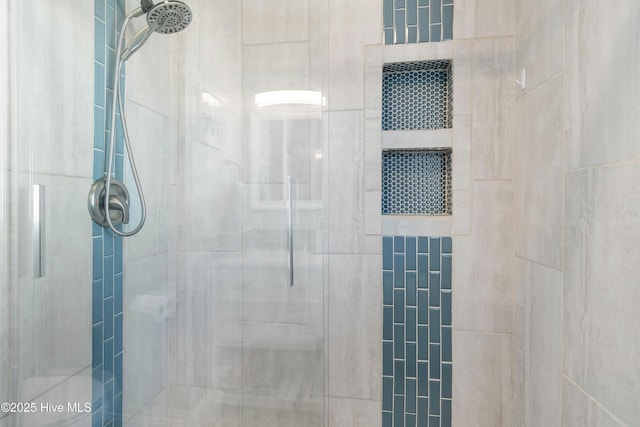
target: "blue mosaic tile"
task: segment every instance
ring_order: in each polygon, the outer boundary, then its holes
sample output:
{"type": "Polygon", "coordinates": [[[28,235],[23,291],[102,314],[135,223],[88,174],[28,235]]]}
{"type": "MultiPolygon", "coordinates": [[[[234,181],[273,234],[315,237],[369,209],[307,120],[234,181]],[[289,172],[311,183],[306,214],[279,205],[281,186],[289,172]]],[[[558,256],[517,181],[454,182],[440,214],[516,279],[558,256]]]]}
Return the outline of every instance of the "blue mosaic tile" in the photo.
{"type": "MultiPolygon", "coordinates": [[[[92,223],[93,250],[92,335],[92,373],[93,377],[92,400],[92,425],[122,427],[122,397],[123,373],[122,369],[123,327],[123,261],[122,238],[92,223]]],[[[110,135],[108,128],[110,124],[108,118],[112,102],[113,72],[118,32],[115,28],[120,26],[124,18],[125,2],[112,0],[94,0],[94,155],[93,176],[95,180],[104,176],[106,142],[110,135]]],[[[116,177],[122,179],[124,171],[124,159],[121,153],[115,162],[116,177]]],[[[116,151],[123,152],[123,132],[116,132],[116,151]]]]}
{"type": "Polygon", "coordinates": [[[397,44],[449,40],[453,39],[453,0],[384,0],[382,5],[383,25],[383,31],[391,30],[397,33],[396,39],[393,43],[397,44]],[[436,25],[441,28],[442,33],[435,37],[429,37],[429,30],[436,25]],[[415,32],[411,33],[411,28],[419,30],[420,35],[416,41],[415,32]],[[408,28],[410,36],[406,39],[404,38],[405,28],[408,28]]]}
{"type": "Polygon", "coordinates": [[[416,43],[418,39],[418,28],[415,26],[410,26],[408,27],[407,28],[407,38],[406,36],[407,43],[416,43]]]}
{"type": "Polygon", "coordinates": [[[417,379],[418,389],[418,396],[423,396],[425,397],[429,395],[428,384],[428,375],[429,371],[427,362],[419,362],[417,369],[418,375],[417,379]]]}
{"type": "Polygon", "coordinates": [[[385,427],[393,427],[393,413],[391,412],[383,412],[382,417],[382,426],[385,427]]]}
{"type": "MultiPolygon", "coordinates": [[[[424,215],[438,215],[451,213],[451,150],[388,150],[383,152],[382,175],[382,214],[386,215],[399,214],[424,215]]],[[[408,268],[412,269],[416,267],[412,261],[408,268]]]]}
{"type": "Polygon", "coordinates": [[[394,353],[393,342],[383,342],[383,375],[388,376],[393,376],[393,359],[394,353]]]}
{"type": "Polygon", "coordinates": [[[416,343],[406,343],[406,376],[412,378],[416,378],[417,374],[417,360],[416,343]]]}
{"type": "Polygon", "coordinates": [[[440,271],[440,259],[441,255],[440,246],[440,239],[434,238],[430,238],[430,257],[429,261],[430,265],[429,271],[440,271]]]}
{"type": "Polygon", "coordinates": [[[422,62],[390,63],[383,66],[382,107],[382,130],[412,130],[435,129],[447,129],[452,127],[452,80],[451,61],[426,61],[422,62]]]}
{"type": "Polygon", "coordinates": [[[428,326],[418,326],[418,359],[422,361],[427,361],[428,359],[429,340],[428,335],[428,326]]]}
{"type": "Polygon", "coordinates": [[[406,379],[406,402],[405,400],[406,407],[406,412],[410,414],[415,414],[417,411],[417,385],[415,379],[406,379]]]}
{"type": "Polygon", "coordinates": [[[440,381],[429,381],[429,415],[440,415],[440,381]]]}
{"type": "Polygon", "coordinates": [[[451,399],[452,395],[452,364],[443,364],[442,367],[442,397],[445,398],[451,399]]]}
{"type": "Polygon", "coordinates": [[[417,294],[418,304],[418,325],[425,325],[429,323],[428,302],[429,295],[428,291],[418,290],[417,294]]]}
{"type": "Polygon", "coordinates": [[[452,427],[452,400],[443,399],[441,403],[442,407],[441,408],[441,422],[440,427],[452,427]]]}
{"type": "Polygon", "coordinates": [[[441,368],[440,345],[436,344],[432,344],[429,346],[429,350],[430,374],[429,372],[430,379],[440,379],[441,372],[441,368]]]}
{"type": "Polygon", "coordinates": [[[405,318],[404,314],[405,310],[405,294],[404,290],[394,290],[394,323],[405,323],[405,318]]]}
{"type": "Polygon", "coordinates": [[[416,306],[417,301],[416,300],[417,296],[416,275],[414,272],[407,272],[406,277],[406,306],[416,306]]]}
{"type": "Polygon", "coordinates": [[[394,325],[394,358],[397,359],[404,359],[405,355],[404,350],[405,350],[404,325],[394,325]]]}
{"type": "Polygon", "coordinates": [[[429,296],[430,294],[429,303],[429,307],[439,307],[441,302],[440,293],[440,273],[429,273],[429,296]]]}
{"type": "Polygon", "coordinates": [[[404,396],[400,396],[396,395],[394,398],[394,422],[393,427],[404,427],[405,410],[404,409],[404,396]]]}
{"type": "Polygon", "coordinates": [[[407,342],[416,342],[417,324],[417,318],[416,309],[413,307],[407,307],[406,311],[405,337],[407,342]]]}
{"type": "Polygon", "coordinates": [[[394,394],[399,395],[404,395],[404,387],[405,375],[404,373],[405,369],[405,365],[404,361],[396,360],[394,364],[394,394]]]}
{"type": "Polygon", "coordinates": [[[441,331],[442,333],[442,358],[443,362],[452,362],[452,331],[451,327],[443,327],[441,331]]]}
{"type": "Polygon", "coordinates": [[[383,240],[387,245],[386,257],[393,259],[393,268],[383,271],[383,286],[385,295],[383,299],[383,425],[436,425],[440,427],[442,423],[450,423],[451,394],[452,390],[452,322],[451,257],[452,250],[450,237],[436,238],[404,236],[385,236],[383,240]],[[416,260],[414,269],[408,270],[411,260],[416,260]]]}
{"type": "Polygon", "coordinates": [[[415,237],[407,237],[406,242],[406,269],[411,271],[416,270],[417,250],[417,242],[415,237]]]}
{"type": "Polygon", "coordinates": [[[442,40],[453,40],[453,6],[444,6],[443,4],[442,11],[442,21],[443,19],[442,28],[443,33],[442,36],[442,40]]]}
{"type": "Polygon", "coordinates": [[[395,33],[395,41],[394,39],[395,44],[402,44],[406,43],[405,34],[405,11],[396,9],[395,12],[395,27],[394,25],[395,33]]]}
{"type": "Polygon", "coordinates": [[[393,270],[393,237],[384,236],[382,245],[383,261],[383,270],[393,270]]]}
{"type": "Polygon", "coordinates": [[[393,27],[394,19],[394,9],[393,0],[383,0],[383,28],[393,27]]]}
{"type": "Polygon", "coordinates": [[[382,403],[383,411],[393,411],[393,378],[388,377],[384,377],[382,386],[383,390],[383,396],[382,403]]]}
{"type": "Polygon", "coordinates": [[[383,309],[383,339],[391,341],[393,340],[393,318],[394,314],[393,311],[393,307],[385,306],[383,309]]]}
{"type": "Polygon", "coordinates": [[[420,398],[418,400],[417,423],[418,425],[422,427],[427,426],[428,418],[428,399],[420,398]]]}
{"type": "Polygon", "coordinates": [[[430,343],[440,343],[440,309],[431,308],[429,311],[429,327],[430,343]]]}

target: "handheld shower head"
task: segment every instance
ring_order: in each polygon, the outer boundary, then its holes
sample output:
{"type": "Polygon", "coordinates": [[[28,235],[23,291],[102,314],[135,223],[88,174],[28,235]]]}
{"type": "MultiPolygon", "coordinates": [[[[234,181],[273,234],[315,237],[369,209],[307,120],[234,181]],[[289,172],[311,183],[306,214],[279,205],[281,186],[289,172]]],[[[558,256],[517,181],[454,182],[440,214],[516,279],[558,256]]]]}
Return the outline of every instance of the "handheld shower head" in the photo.
{"type": "Polygon", "coordinates": [[[163,1],[153,6],[152,0],[143,0],[141,7],[132,13],[132,17],[140,16],[146,12],[147,21],[147,25],[133,36],[122,53],[121,58],[124,61],[128,60],[146,42],[153,32],[165,34],[170,34],[178,32],[184,29],[191,23],[192,17],[191,9],[185,3],[175,0],[163,1]]]}
{"type": "Polygon", "coordinates": [[[147,20],[149,27],[157,26],[155,31],[160,33],[167,34],[178,32],[184,29],[191,23],[192,17],[192,12],[188,5],[180,1],[174,0],[163,1],[153,6],[147,13],[147,20]]]}

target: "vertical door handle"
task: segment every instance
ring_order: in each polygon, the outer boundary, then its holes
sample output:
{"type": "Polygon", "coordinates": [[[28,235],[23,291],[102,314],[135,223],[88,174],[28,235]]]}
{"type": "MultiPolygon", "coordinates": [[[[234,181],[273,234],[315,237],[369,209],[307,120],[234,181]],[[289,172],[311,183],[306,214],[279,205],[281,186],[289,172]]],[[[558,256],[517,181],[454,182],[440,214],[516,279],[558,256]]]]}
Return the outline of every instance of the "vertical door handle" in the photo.
{"type": "Polygon", "coordinates": [[[33,239],[33,250],[34,272],[34,278],[40,278],[45,275],[44,242],[44,231],[45,224],[44,220],[45,198],[45,186],[34,184],[32,188],[32,201],[33,239]]]}
{"type": "Polygon", "coordinates": [[[287,178],[287,186],[288,202],[287,204],[288,228],[288,278],[289,285],[291,288],[294,284],[294,271],[293,236],[293,181],[292,176],[289,175],[287,178]]]}

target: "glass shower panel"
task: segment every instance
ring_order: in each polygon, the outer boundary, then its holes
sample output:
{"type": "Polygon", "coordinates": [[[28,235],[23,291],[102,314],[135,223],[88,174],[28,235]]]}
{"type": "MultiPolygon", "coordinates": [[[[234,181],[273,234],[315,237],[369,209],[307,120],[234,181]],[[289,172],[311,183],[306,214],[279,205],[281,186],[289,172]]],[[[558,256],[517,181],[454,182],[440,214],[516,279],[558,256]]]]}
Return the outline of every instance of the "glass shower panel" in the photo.
{"type": "Polygon", "coordinates": [[[30,413],[12,413],[10,425],[89,425],[91,417],[89,412],[68,410],[68,402],[80,402],[82,408],[91,401],[92,248],[91,223],[87,220],[86,193],[92,177],[93,105],[93,41],[81,35],[93,33],[93,5],[62,3],[49,4],[31,0],[9,2],[10,26],[2,26],[2,31],[10,32],[11,96],[11,122],[8,151],[3,149],[2,227],[11,231],[2,233],[3,247],[9,237],[9,253],[8,278],[1,286],[2,305],[10,304],[10,314],[4,313],[2,323],[11,326],[6,354],[12,361],[10,397],[5,393],[3,401],[33,402],[37,411],[30,413]],[[41,402],[62,404],[65,411],[42,411],[41,402]]]}
{"type": "Polygon", "coordinates": [[[314,112],[307,111],[306,116],[256,118],[250,140],[256,181],[246,184],[245,202],[243,206],[242,361],[243,426],[259,425],[268,426],[324,426],[324,408],[323,259],[322,208],[321,191],[322,179],[321,106],[314,112]],[[293,263],[290,265],[290,251],[293,251],[293,263]]]}
{"type": "Polygon", "coordinates": [[[244,12],[243,53],[243,130],[242,243],[242,353],[242,426],[323,426],[325,422],[325,383],[323,215],[323,84],[322,1],[311,0],[285,6],[295,17],[296,25],[278,25],[280,10],[266,6],[244,12]]]}

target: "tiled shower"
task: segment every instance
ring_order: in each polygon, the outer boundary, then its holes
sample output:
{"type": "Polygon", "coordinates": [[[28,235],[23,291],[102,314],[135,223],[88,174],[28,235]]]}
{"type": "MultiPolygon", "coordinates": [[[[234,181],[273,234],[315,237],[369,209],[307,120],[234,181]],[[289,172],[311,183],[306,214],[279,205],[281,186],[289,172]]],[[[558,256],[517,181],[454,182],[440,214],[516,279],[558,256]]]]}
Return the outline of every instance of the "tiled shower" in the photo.
{"type": "MultiPolygon", "coordinates": [[[[189,0],[195,21],[177,36],[154,35],[126,66],[126,105],[133,147],[147,197],[149,217],[141,234],[124,240],[91,223],[86,211],[86,193],[104,163],[107,112],[117,23],[139,4],[133,0],[59,1],[10,0],[0,7],[0,148],[0,349],[0,402],[14,402],[16,409],[0,412],[0,427],[49,425],[210,426],[627,426],[640,420],[635,398],[640,390],[637,339],[638,223],[638,99],[637,22],[640,6],[629,0],[608,8],[593,0],[548,1],[392,0],[339,2],[334,0],[267,2],[260,0],[189,0]],[[264,108],[255,98],[282,96],[285,89],[306,95],[306,101],[280,101],[264,108]],[[42,402],[65,404],[61,412],[43,411],[42,402]],[[37,412],[18,411],[17,402],[36,404],[37,412]]],[[[117,143],[116,172],[126,182],[131,179],[122,143],[117,143]]]]}

